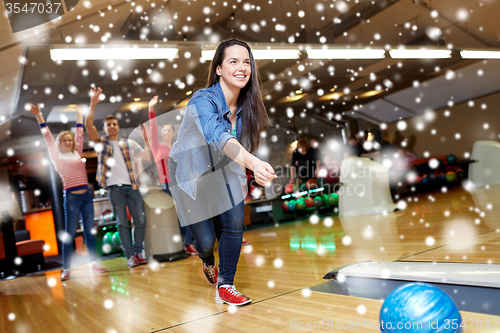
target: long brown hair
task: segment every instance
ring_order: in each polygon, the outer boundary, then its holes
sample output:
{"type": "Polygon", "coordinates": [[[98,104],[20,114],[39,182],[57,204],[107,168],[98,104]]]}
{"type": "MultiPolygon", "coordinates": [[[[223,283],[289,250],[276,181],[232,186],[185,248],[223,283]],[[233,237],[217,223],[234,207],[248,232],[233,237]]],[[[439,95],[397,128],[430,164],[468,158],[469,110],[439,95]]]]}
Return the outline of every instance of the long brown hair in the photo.
{"type": "Polygon", "coordinates": [[[210,66],[209,74],[207,83],[207,87],[210,87],[217,83],[220,79],[216,72],[217,67],[222,65],[224,58],[226,48],[237,45],[245,47],[249,53],[251,64],[251,74],[249,82],[241,90],[237,101],[242,104],[242,136],[247,140],[249,145],[248,149],[251,153],[258,149],[260,141],[260,135],[270,123],[262,98],[260,87],[260,78],[254,58],[250,48],[246,42],[236,39],[229,39],[220,43],[217,48],[213,59],[210,66]]]}
{"type": "Polygon", "coordinates": [[[71,131],[67,130],[65,131],[63,131],[58,134],[56,141],[59,150],[62,154],[61,143],[62,138],[66,135],[70,135],[72,137],[73,143],[72,152],[76,151],[75,150],[75,139],[74,135],[71,131]]]}

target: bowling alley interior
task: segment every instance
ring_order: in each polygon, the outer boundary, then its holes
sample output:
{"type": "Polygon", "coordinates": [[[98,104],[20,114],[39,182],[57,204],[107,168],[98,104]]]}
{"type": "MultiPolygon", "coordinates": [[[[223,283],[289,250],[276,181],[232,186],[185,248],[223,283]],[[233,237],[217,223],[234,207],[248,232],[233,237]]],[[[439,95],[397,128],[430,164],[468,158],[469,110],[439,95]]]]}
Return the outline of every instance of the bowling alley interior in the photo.
{"type": "MultiPolygon", "coordinates": [[[[328,330],[342,332],[500,332],[500,24],[500,1],[494,0],[90,0],[64,0],[59,11],[38,13],[4,2],[0,19],[0,310],[0,332],[276,332],[328,330]],[[276,178],[265,184],[259,183],[251,169],[243,168],[246,178],[239,203],[243,205],[243,237],[233,285],[252,301],[243,305],[221,304],[217,287],[208,280],[196,248],[196,238],[188,245],[174,196],[164,190],[164,179],[152,150],[153,131],[165,141],[164,130],[169,125],[173,132],[172,148],[180,138],[193,94],[207,87],[207,79],[218,43],[233,38],[247,42],[252,51],[253,76],[257,78],[269,122],[253,155],[273,167],[276,178]],[[129,165],[123,162],[142,200],[128,201],[125,215],[111,199],[112,186],[101,183],[102,171],[119,167],[113,158],[104,163],[109,116],[119,125],[118,137],[132,141],[143,152],[129,165]],[[74,214],[75,230],[67,226],[73,193],[84,193],[89,199],[86,210],[74,214]],[[141,204],[145,226],[141,237],[132,206],[141,204]],[[54,160],[54,154],[75,156],[81,172],[66,168],[71,158],[54,160]],[[138,236],[144,239],[141,252],[130,257],[131,240],[135,249],[138,236]],[[99,142],[85,120],[92,116],[99,142]],[[64,138],[70,137],[73,145],[66,154],[64,138]],[[86,184],[83,188],[70,186],[78,179],[86,184]],[[156,95],[155,113],[149,108],[156,95]]],[[[216,267],[219,262],[218,240],[214,249],[216,267]]],[[[222,222],[212,215],[214,226],[222,222]]]]}

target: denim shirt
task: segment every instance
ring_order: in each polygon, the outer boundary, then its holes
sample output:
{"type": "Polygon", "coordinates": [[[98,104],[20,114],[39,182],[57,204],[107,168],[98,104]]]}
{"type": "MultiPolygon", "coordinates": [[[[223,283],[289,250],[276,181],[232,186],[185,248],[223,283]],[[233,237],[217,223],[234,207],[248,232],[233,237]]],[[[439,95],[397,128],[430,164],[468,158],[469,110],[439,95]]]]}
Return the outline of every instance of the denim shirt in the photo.
{"type": "MultiPolygon", "coordinates": [[[[178,132],[178,139],[173,145],[169,156],[177,162],[175,177],[178,186],[192,198],[196,199],[197,188],[196,181],[203,173],[217,165],[225,155],[223,149],[228,140],[232,138],[239,140],[241,134],[242,120],[240,116],[241,104],[239,102],[236,114],[236,136],[232,136],[232,123],[228,118],[230,111],[227,105],[224,94],[219,82],[212,86],[199,90],[193,95],[186,107],[183,120],[178,132]]],[[[247,177],[245,173],[237,162],[231,160],[229,167],[240,179],[241,185],[246,184],[247,177]]]]}

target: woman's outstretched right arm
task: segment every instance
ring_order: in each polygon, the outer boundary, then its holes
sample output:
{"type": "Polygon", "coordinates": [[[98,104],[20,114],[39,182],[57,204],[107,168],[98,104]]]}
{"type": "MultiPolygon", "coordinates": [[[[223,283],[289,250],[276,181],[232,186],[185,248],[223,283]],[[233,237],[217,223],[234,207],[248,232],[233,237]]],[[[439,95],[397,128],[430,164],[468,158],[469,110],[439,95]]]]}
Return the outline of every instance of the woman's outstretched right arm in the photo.
{"type": "Polygon", "coordinates": [[[42,134],[48,148],[50,157],[54,160],[58,159],[59,153],[59,149],[58,151],[57,145],[43,117],[43,115],[40,109],[39,104],[36,106],[30,103],[31,107],[27,112],[35,115],[40,126],[42,134]]]}
{"type": "Polygon", "coordinates": [[[257,183],[263,186],[277,177],[274,170],[270,164],[266,162],[261,160],[246,150],[235,138],[230,138],[226,143],[223,149],[225,154],[232,159],[242,165],[254,172],[255,179],[257,183]]]}
{"type": "Polygon", "coordinates": [[[150,137],[148,138],[150,142],[151,148],[152,148],[155,153],[157,151],[156,150],[159,146],[159,140],[157,123],[156,118],[156,113],[154,107],[157,105],[158,101],[158,96],[154,96],[150,101],[148,107],[149,122],[150,132],[150,137]]]}

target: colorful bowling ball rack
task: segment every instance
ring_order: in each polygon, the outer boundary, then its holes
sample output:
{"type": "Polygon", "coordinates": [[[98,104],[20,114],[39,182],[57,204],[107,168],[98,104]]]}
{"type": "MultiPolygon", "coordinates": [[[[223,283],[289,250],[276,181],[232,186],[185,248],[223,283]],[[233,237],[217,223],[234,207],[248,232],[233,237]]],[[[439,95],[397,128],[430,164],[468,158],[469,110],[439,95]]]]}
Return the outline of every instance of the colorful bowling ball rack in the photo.
{"type": "Polygon", "coordinates": [[[307,216],[311,214],[325,214],[338,212],[338,203],[339,199],[338,195],[333,189],[337,187],[329,187],[323,179],[310,179],[305,182],[286,185],[284,192],[281,197],[282,200],[281,207],[284,214],[287,219],[295,219],[307,216]],[[325,193],[330,191],[333,193],[325,193]]]}
{"type": "Polygon", "coordinates": [[[123,255],[123,252],[121,248],[121,240],[119,235],[117,222],[115,212],[108,210],[104,210],[99,218],[99,223],[96,227],[96,253],[98,257],[102,257],[110,255],[123,255]]]}

